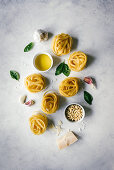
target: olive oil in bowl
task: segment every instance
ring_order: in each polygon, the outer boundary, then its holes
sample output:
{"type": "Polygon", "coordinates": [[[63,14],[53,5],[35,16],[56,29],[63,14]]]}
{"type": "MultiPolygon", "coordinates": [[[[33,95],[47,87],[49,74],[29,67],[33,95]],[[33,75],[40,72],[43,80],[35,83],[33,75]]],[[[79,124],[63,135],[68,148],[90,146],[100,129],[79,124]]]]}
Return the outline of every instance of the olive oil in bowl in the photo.
{"type": "Polygon", "coordinates": [[[52,66],[53,64],[53,60],[50,54],[46,53],[41,53],[37,55],[34,57],[33,63],[36,69],[42,72],[48,71],[52,66]]]}

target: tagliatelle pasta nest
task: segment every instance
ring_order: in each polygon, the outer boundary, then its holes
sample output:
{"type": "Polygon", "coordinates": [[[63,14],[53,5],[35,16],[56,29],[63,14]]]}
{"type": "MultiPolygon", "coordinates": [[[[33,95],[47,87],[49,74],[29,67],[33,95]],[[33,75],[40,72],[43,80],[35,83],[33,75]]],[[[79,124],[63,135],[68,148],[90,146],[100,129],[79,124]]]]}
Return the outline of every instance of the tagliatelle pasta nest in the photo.
{"type": "Polygon", "coordinates": [[[30,128],[32,132],[36,135],[39,135],[45,132],[48,124],[48,120],[46,116],[46,115],[43,114],[43,113],[39,113],[35,115],[32,115],[29,119],[30,128]]]}
{"type": "Polygon", "coordinates": [[[71,70],[78,72],[84,69],[86,65],[87,59],[87,55],[80,51],[76,52],[75,52],[71,54],[68,60],[68,65],[71,70]]]}
{"type": "Polygon", "coordinates": [[[58,110],[59,101],[58,103],[58,98],[57,94],[53,92],[54,93],[48,93],[46,92],[43,97],[42,102],[42,106],[41,107],[43,112],[47,114],[51,114],[55,112],[56,112],[57,108],[58,110]]]}
{"type": "Polygon", "coordinates": [[[72,45],[72,37],[70,35],[63,33],[57,35],[53,38],[52,43],[52,49],[55,55],[56,54],[58,56],[60,56],[70,53],[72,45]]]}
{"type": "Polygon", "coordinates": [[[45,81],[44,77],[40,74],[32,74],[30,75],[25,78],[25,82],[23,83],[25,83],[25,87],[31,92],[34,93],[39,92],[45,88],[45,81]]]}
{"type": "Polygon", "coordinates": [[[73,96],[77,93],[79,89],[79,84],[78,86],[79,79],[75,77],[69,77],[65,79],[60,83],[59,90],[60,94],[64,96],[65,97],[69,97],[73,96]]]}

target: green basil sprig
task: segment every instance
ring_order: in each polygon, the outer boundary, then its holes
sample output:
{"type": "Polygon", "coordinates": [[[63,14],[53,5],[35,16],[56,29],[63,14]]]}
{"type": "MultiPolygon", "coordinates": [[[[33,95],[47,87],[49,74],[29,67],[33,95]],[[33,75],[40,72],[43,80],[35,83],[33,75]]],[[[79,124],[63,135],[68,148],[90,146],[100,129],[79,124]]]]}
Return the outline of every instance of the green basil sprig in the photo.
{"type": "Polygon", "coordinates": [[[19,73],[13,70],[10,70],[10,76],[14,79],[19,80],[20,76],[19,73]]]}
{"type": "Polygon", "coordinates": [[[24,52],[28,52],[29,51],[33,48],[34,44],[32,41],[31,43],[30,43],[24,48],[24,52]]]}
{"type": "Polygon", "coordinates": [[[91,94],[86,91],[84,91],[84,98],[87,103],[91,105],[93,100],[93,98],[91,94]]]}
{"type": "Polygon", "coordinates": [[[71,70],[69,69],[68,65],[63,62],[56,68],[55,76],[56,75],[60,75],[62,72],[65,76],[69,76],[71,70]]]}

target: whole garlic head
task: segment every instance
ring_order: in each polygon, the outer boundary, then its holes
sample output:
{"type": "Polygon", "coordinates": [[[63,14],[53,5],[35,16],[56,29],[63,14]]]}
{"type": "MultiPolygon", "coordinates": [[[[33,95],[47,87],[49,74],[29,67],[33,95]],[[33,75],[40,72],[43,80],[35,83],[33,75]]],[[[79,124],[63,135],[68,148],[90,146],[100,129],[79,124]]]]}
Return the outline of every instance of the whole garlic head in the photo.
{"type": "Polygon", "coordinates": [[[48,32],[47,32],[43,30],[39,29],[35,31],[33,35],[34,40],[35,42],[39,42],[48,40],[48,32]]]}

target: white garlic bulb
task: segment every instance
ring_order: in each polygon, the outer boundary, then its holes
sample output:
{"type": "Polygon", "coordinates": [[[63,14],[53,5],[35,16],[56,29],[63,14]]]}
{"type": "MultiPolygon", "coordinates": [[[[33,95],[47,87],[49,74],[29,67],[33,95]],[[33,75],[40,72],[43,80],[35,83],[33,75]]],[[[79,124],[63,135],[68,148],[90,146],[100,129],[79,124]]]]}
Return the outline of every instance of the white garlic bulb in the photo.
{"type": "Polygon", "coordinates": [[[39,29],[35,31],[33,35],[34,40],[35,42],[39,42],[48,40],[48,32],[47,32],[43,30],[39,29]]]}

